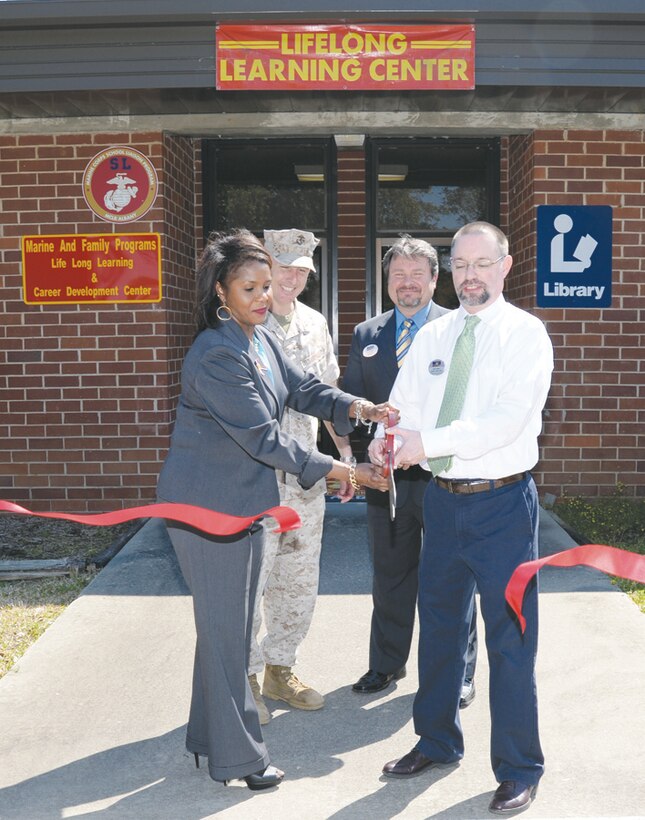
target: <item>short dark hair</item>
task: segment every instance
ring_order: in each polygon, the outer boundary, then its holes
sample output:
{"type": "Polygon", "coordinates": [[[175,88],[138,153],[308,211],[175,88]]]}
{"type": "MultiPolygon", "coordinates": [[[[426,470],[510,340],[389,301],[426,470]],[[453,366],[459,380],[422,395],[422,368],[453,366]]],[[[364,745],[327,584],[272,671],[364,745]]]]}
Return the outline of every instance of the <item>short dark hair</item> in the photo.
{"type": "Polygon", "coordinates": [[[434,247],[428,242],[422,239],[416,239],[408,234],[401,234],[399,239],[388,249],[382,261],[382,268],[386,279],[389,275],[389,270],[392,259],[397,256],[401,256],[407,258],[412,258],[419,257],[428,259],[433,280],[438,275],[439,267],[438,256],[434,247]]]}
{"type": "Polygon", "coordinates": [[[223,304],[217,293],[216,284],[220,283],[225,288],[237,269],[248,262],[259,262],[271,267],[271,258],[261,242],[253,233],[242,227],[227,233],[212,233],[197,263],[196,278],[196,298],[194,314],[196,329],[196,334],[207,328],[216,327],[221,320],[217,318],[217,309],[223,304]]]}

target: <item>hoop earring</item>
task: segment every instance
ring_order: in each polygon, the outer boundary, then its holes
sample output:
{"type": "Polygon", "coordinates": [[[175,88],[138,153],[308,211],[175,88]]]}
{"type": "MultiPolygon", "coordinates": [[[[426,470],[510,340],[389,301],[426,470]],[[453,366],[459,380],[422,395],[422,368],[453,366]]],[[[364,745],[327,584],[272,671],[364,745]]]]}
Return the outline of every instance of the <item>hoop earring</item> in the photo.
{"type": "Polygon", "coordinates": [[[232,312],[226,304],[221,304],[216,310],[216,315],[218,319],[223,322],[228,321],[232,318],[232,312]],[[220,310],[224,310],[228,312],[227,316],[220,315],[220,310]]]}

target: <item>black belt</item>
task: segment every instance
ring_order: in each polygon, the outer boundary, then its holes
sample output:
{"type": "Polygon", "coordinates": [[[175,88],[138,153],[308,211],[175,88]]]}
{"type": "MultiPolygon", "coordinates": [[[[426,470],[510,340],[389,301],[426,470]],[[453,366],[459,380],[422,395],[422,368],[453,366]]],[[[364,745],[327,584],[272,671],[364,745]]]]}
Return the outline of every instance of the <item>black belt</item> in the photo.
{"type": "Polygon", "coordinates": [[[527,472],[524,472],[497,479],[457,479],[453,480],[436,477],[432,478],[438,486],[455,494],[470,494],[488,491],[521,481],[527,476],[527,472]]]}

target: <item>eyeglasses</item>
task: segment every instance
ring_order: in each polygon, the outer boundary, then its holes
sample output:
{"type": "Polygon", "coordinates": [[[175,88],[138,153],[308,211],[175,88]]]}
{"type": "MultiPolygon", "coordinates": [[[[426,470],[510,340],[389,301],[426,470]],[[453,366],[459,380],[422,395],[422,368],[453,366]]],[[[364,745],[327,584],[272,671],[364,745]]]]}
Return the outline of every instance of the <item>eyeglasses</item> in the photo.
{"type": "Polygon", "coordinates": [[[457,258],[450,258],[450,265],[453,272],[467,272],[468,268],[471,266],[475,273],[484,273],[493,265],[505,258],[508,254],[504,254],[494,260],[480,259],[470,262],[466,262],[465,260],[457,258]]]}

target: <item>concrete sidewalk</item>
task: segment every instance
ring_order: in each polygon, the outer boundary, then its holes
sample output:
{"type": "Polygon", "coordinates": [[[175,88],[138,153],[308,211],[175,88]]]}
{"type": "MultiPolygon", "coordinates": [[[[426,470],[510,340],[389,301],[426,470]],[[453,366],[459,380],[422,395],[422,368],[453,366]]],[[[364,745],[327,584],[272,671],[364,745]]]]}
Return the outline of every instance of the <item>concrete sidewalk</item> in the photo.
{"type": "MultiPolygon", "coordinates": [[[[121,820],[194,820],[211,817],[295,820],[381,820],[392,818],[491,818],[486,809],[495,786],[489,765],[488,668],[482,641],[477,676],[477,699],[462,715],[467,749],[460,767],[433,771],[409,781],[389,781],[380,775],[383,763],[408,751],[415,742],[410,715],[416,686],[416,658],[410,660],[407,677],[386,691],[369,697],[352,694],[351,685],[366,669],[371,602],[364,506],[328,503],[320,592],[313,627],[300,654],[297,673],[327,694],[326,708],[313,714],[286,709],[271,701],[273,719],[264,732],[274,763],[286,771],[286,779],[278,790],[253,794],[243,784],[225,787],[212,781],[184,750],[194,639],[191,605],[162,525],[150,520],[0,683],[0,819],[5,820],[49,820],[76,817],[112,817],[121,820]]],[[[541,572],[541,631],[538,677],[542,741],[548,766],[536,801],[523,816],[539,818],[645,817],[645,619],[634,604],[601,574],[589,569],[546,569],[541,572]]],[[[543,510],[541,538],[542,555],[575,545],[567,534],[543,510]]]]}

